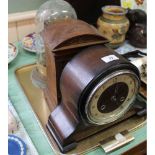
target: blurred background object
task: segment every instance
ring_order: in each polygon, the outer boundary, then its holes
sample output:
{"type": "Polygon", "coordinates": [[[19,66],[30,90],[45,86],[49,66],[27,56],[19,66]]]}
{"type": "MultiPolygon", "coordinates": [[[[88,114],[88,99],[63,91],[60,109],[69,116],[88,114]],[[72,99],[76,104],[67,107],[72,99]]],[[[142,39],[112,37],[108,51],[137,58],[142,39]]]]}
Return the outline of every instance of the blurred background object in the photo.
{"type": "Polygon", "coordinates": [[[129,21],[127,17],[126,16],[127,10],[119,6],[114,5],[110,5],[108,6],[102,7],[103,15],[98,18],[97,25],[99,32],[101,32],[102,35],[110,41],[111,42],[107,45],[110,46],[112,48],[116,48],[123,44],[124,40],[125,42],[125,37],[127,32],[129,28],[129,21]]]}
{"type": "Polygon", "coordinates": [[[134,23],[141,23],[146,24],[147,20],[147,15],[145,11],[138,9],[128,9],[128,11],[127,16],[130,21],[130,23],[131,27],[134,23]]]}
{"type": "Polygon", "coordinates": [[[147,5],[146,7],[147,0],[120,0],[121,2],[121,6],[125,8],[135,9],[139,9],[144,11],[147,12],[147,5]]]}
{"type": "Polygon", "coordinates": [[[136,47],[141,48],[146,48],[147,46],[147,15],[145,11],[138,9],[129,9],[127,15],[128,18],[130,22],[130,25],[129,30],[127,34],[127,39],[128,39],[130,44],[136,47]]]}
{"type": "Polygon", "coordinates": [[[146,48],[147,46],[147,26],[144,24],[135,23],[135,25],[131,27],[129,31],[128,32],[128,39],[130,44],[136,47],[141,48],[146,48]]]}

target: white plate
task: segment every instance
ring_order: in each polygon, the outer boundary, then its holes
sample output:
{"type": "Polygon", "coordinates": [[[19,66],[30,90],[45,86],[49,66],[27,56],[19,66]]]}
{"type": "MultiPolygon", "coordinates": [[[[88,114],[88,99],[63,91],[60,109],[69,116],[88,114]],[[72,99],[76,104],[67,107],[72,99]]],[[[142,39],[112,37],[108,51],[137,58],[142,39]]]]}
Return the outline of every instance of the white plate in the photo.
{"type": "Polygon", "coordinates": [[[11,43],[9,43],[8,46],[8,64],[14,60],[18,54],[18,50],[15,45],[14,45],[11,43]]]}
{"type": "Polygon", "coordinates": [[[31,52],[36,53],[35,42],[36,33],[34,32],[35,33],[31,33],[27,35],[23,38],[21,42],[22,48],[26,50],[27,51],[31,52]]]}

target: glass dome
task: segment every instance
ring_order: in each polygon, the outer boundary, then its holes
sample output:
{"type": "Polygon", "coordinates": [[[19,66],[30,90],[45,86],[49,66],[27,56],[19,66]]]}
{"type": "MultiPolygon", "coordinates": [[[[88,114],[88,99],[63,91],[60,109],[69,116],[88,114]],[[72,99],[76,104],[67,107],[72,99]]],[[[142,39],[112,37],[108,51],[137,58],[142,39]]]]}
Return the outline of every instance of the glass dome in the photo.
{"type": "Polygon", "coordinates": [[[37,67],[33,70],[32,75],[32,80],[33,84],[43,88],[46,86],[46,67],[45,52],[44,43],[42,38],[40,34],[48,24],[51,24],[61,20],[76,19],[77,19],[77,16],[75,11],[73,7],[67,2],[63,0],[50,0],[41,5],[36,14],[35,20],[36,26],[36,34],[35,45],[37,53],[37,67]]]}
{"type": "Polygon", "coordinates": [[[73,19],[77,19],[77,16],[75,11],[71,5],[67,2],[63,0],[50,0],[46,2],[38,9],[35,20],[36,20],[37,32],[41,32],[44,28],[45,25],[47,25],[52,22],[52,23],[58,21],[58,20],[73,19]]]}

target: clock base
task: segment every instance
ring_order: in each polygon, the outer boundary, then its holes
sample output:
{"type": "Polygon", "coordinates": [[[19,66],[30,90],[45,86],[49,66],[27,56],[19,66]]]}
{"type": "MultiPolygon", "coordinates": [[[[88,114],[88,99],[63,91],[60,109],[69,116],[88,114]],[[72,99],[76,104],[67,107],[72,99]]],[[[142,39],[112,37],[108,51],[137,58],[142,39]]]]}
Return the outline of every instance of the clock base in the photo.
{"type": "MultiPolygon", "coordinates": [[[[75,148],[81,140],[82,140],[98,133],[102,131],[107,130],[115,125],[124,121],[136,115],[139,115],[139,111],[145,111],[141,109],[146,109],[145,98],[141,99],[143,97],[139,95],[138,95],[135,101],[135,103],[133,107],[127,112],[125,116],[112,123],[106,125],[96,126],[88,125],[86,126],[80,122],[76,122],[76,120],[72,119],[66,109],[64,111],[64,107],[61,107],[61,104],[57,107],[55,111],[53,111],[49,117],[48,122],[46,126],[48,130],[48,131],[53,138],[57,144],[59,148],[62,153],[65,153],[75,148]],[[66,129],[66,124],[68,125],[66,129]],[[65,121],[65,122],[63,121],[64,119],[65,121]],[[137,108],[140,107],[142,108],[137,108]]],[[[143,113],[144,114],[139,116],[141,116],[146,115],[143,113]]]]}

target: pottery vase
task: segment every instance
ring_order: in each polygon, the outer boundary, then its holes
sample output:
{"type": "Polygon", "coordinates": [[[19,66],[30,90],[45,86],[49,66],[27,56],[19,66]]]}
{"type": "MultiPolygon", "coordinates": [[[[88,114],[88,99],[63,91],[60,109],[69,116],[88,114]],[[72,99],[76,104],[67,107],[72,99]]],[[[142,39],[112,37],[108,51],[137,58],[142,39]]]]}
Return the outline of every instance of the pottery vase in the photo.
{"type": "Polygon", "coordinates": [[[127,17],[126,16],[127,10],[119,6],[106,6],[102,8],[103,14],[98,18],[97,25],[99,31],[103,36],[109,40],[109,46],[113,48],[117,48],[118,47],[124,42],[126,34],[129,28],[129,21],[127,17]]]}

